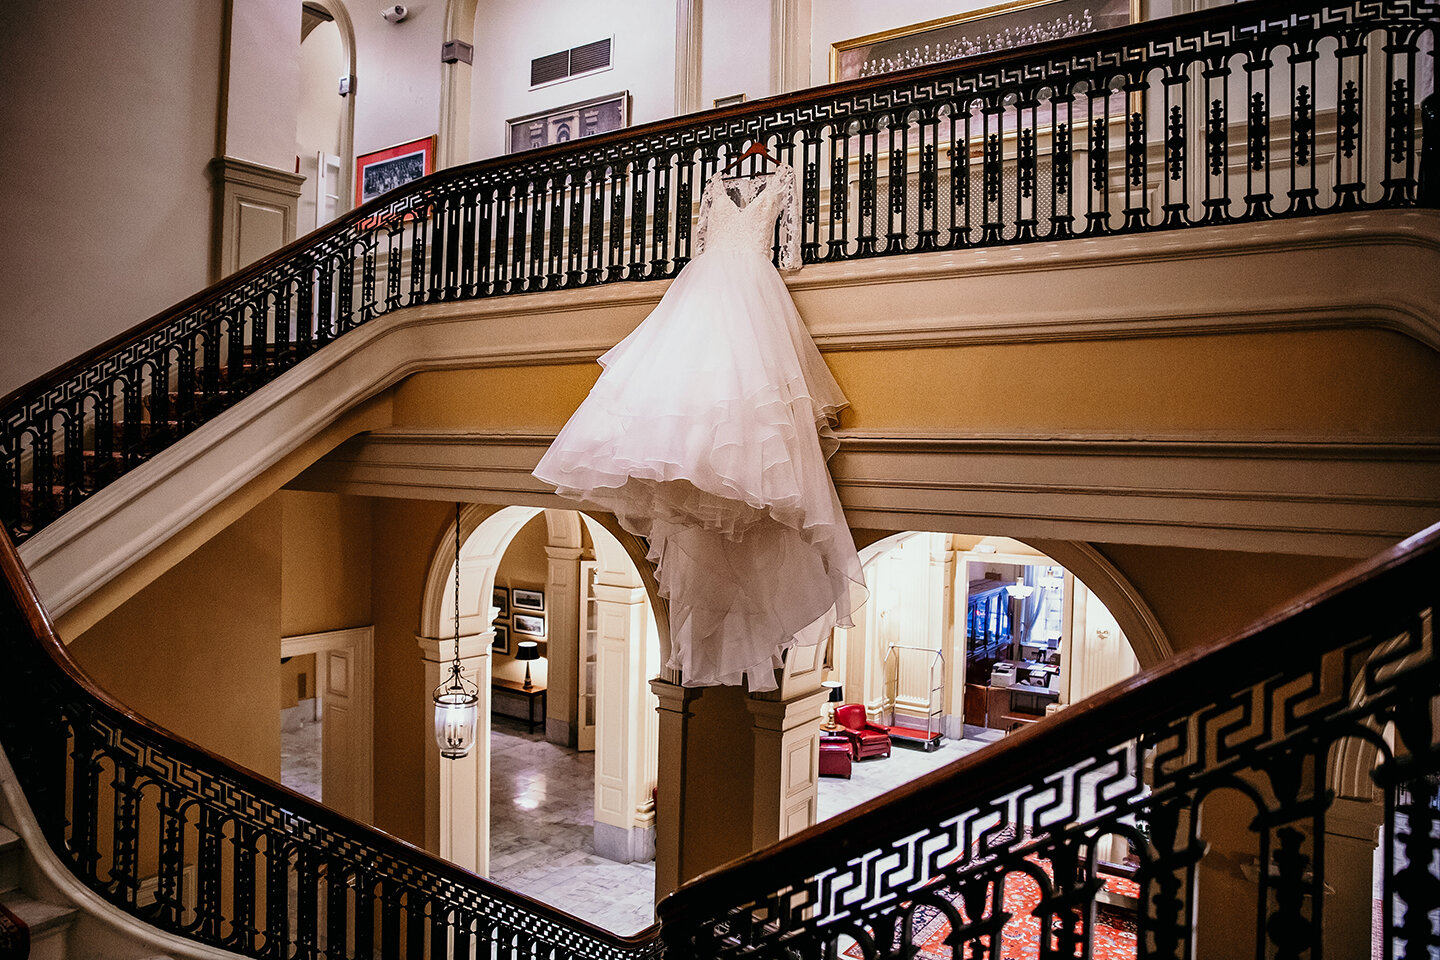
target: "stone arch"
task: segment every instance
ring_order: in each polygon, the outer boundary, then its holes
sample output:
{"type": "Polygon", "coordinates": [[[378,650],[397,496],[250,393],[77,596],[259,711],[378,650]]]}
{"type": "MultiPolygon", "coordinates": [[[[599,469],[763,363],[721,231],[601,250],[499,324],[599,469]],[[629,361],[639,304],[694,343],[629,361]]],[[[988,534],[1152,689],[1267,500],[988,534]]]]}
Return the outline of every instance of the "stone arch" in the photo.
{"type": "MultiPolygon", "coordinates": [[[[353,96],[346,96],[342,107],[343,117],[340,142],[341,150],[341,181],[336,212],[337,216],[350,208],[355,193],[353,184],[355,152],[354,147],[355,117],[355,100],[353,96]]],[[[357,48],[353,23],[343,0],[306,0],[313,6],[322,10],[330,16],[338,29],[342,43],[348,77],[357,77],[357,48]]],[[[299,233],[309,232],[307,228],[299,233]]]]}
{"type": "MultiPolygon", "coordinates": [[[[648,600],[652,585],[633,556],[635,546],[622,543],[607,524],[577,511],[526,506],[493,507],[480,504],[465,504],[458,511],[460,582],[460,657],[480,689],[480,723],[477,735],[480,745],[464,760],[441,763],[433,742],[427,742],[427,845],[441,856],[482,875],[488,872],[489,820],[489,751],[483,747],[489,735],[490,683],[491,598],[500,561],[520,530],[543,512],[550,547],[576,551],[582,545],[581,524],[589,530],[597,562],[611,584],[631,587],[648,600]]],[[[419,619],[422,647],[438,647],[442,660],[448,660],[454,645],[456,520],[450,521],[434,551],[425,579],[419,619]]],[[[628,700],[621,713],[636,714],[652,743],[656,736],[653,712],[644,700],[628,700]]],[[[653,742],[646,761],[654,767],[653,742]]]]}

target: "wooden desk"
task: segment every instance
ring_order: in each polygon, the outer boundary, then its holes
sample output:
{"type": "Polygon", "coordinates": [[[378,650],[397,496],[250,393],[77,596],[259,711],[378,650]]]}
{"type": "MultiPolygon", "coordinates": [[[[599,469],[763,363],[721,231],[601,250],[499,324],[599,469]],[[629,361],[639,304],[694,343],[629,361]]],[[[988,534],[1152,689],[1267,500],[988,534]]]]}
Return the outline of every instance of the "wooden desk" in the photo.
{"type": "Polygon", "coordinates": [[[496,678],[492,680],[492,713],[494,709],[494,701],[499,698],[517,696],[527,700],[527,720],[529,727],[529,732],[533,733],[537,723],[544,724],[546,714],[546,688],[544,684],[534,683],[528,690],[521,681],[496,678]],[[539,710],[538,719],[536,713],[537,700],[539,710]]]}

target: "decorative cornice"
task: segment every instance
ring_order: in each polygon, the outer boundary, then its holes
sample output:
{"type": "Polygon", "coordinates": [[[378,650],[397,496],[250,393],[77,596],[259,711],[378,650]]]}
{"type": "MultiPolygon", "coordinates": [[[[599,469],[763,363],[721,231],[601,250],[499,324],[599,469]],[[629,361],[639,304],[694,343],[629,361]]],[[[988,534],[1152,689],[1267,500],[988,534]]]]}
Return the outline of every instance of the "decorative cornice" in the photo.
{"type": "Polygon", "coordinates": [[[211,174],[217,183],[230,183],[268,191],[297,199],[306,178],[302,175],[229,156],[219,156],[210,161],[211,174]]]}

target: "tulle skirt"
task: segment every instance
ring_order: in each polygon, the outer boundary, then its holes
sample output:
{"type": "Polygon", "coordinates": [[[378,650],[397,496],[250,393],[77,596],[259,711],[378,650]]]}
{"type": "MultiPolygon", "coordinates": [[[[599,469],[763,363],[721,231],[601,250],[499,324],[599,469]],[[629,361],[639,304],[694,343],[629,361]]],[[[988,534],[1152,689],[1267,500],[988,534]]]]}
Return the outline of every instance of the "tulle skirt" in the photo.
{"type": "Polygon", "coordinates": [[[648,540],[661,595],[669,600],[672,651],[668,666],[680,669],[685,686],[748,683],[752,691],[775,689],[773,669],[788,646],[821,642],[835,625],[847,626],[865,595],[860,564],[825,462],[836,447],[830,424],[846,401],[805,329],[781,277],[768,260],[751,252],[709,250],[685,267],[650,316],[600,359],[603,374],[533,472],[563,495],[611,510],[625,529],[648,540]]]}

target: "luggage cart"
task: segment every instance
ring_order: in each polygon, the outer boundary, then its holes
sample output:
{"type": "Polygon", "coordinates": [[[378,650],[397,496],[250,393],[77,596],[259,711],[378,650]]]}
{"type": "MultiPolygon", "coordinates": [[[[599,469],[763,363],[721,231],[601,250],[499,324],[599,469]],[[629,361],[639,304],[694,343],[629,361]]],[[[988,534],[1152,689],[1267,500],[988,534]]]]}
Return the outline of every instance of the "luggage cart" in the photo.
{"type": "Polygon", "coordinates": [[[941,726],[943,686],[944,656],[941,650],[893,643],[888,646],[884,661],[885,693],[883,717],[893,741],[931,751],[938,748],[943,738],[941,726]],[[929,694],[924,727],[896,726],[896,703],[898,699],[901,659],[907,657],[928,657],[929,694]]]}

